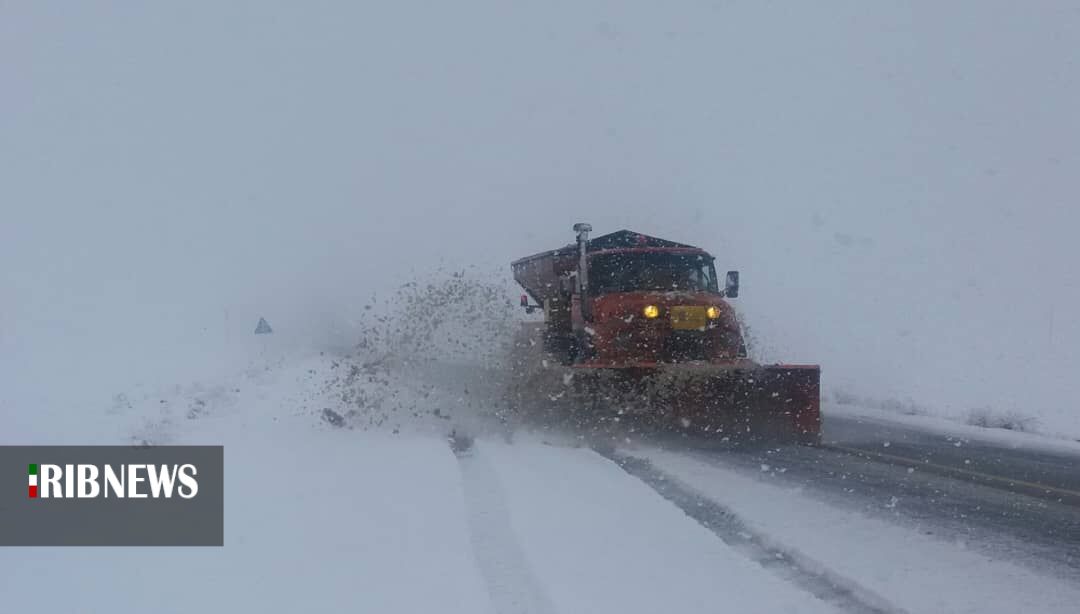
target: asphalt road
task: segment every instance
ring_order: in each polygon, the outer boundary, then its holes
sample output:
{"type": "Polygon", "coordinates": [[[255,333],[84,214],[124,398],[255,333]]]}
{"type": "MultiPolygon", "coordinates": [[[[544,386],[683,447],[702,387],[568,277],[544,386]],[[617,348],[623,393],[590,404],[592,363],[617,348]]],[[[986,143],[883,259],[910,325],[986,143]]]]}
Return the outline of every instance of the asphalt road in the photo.
{"type": "Polygon", "coordinates": [[[825,419],[822,445],[834,450],[983,484],[1010,491],[1073,505],[1080,505],[1080,455],[1004,445],[925,430],[882,420],[838,416],[825,419]]]}
{"type": "Polygon", "coordinates": [[[1011,447],[965,439],[885,421],[826,416],[822,446],[747,446],[670,433],[642,435],[636,445],[652,445],[691,456],[698,460],[760,476],[763,463],[773,468],[769,479],[801,489],[805,493],[833,504],[888,518],[918,531],[963,543],[996,558],[1004,558],[1049,573],[1075,579],[1080,573],[1080,456],[1011,447]]]}
{"type": "MultiPolygon", "coordinates": [[[[800,488],[803,493],[839,506],[882,517],[926,534],[934,534],[988,554],[1073,580],[1080,577],[1080,456],[963,438],[890,421],[832,415],[825,410],[822,446],[769,446],[734,443],[646,426],[632,421],[583,428],[560,423],[529,425],[607,449],[624,448],[632,454],[634,446],[659,447],[762,478],[761,465],[773,467],[768,479],[800,488]]],[[[478,397],[492,405],[499,399],[496,392],[479,393],[495,381],[476,370],[453,369],[444,374],[449,386],[466,386],[462,398],[478,397]]]]}

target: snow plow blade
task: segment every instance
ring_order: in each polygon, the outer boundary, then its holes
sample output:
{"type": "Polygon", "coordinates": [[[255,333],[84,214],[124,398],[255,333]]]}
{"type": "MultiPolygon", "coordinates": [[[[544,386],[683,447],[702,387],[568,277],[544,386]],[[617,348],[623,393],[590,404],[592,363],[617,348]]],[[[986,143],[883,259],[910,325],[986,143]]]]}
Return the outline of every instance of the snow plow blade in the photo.
{"type": "Polygon", "coordinates": [[[816,365],[758,365],[751,363],[735,365],[669,365],[646,368],[575,368],[575,389],[599,415],[620,415],[645,419],[649,422],[723,438],[764,442],[817,444],[820,437],[820,368],[816,365]]]}
{"type": "Polygon", "coordinates": [[[650,430],[675,429],[710,438],[769,443],[797,443],[813,445],[820,441],[820,368],[816,365],[762,365],[746,360],[725,364],[683,364],[622,367],[573,365],[559,365],[547,360],[529,365],[519,362],[509,391],[508,404],[522,419],[544,426],[568,424],[580,429],[592,429],[611,422],[627,427],[641,426],[650,430]]]}

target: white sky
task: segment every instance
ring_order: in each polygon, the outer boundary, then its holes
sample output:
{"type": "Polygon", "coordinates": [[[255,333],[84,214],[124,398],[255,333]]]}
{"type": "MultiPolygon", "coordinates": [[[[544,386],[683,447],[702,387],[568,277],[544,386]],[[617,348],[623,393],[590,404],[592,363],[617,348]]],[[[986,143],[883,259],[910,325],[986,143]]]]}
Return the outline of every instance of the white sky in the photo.
{"type": "Polygon", "coordinates": [[[823,363],[826,383],[870,395],[965,407],[985,404],[1035,413],[1076,402],[1080,298],[1077,197],[1080,193],[1080,5],[1054,2],[776,3],[727,1],[671,3],[579,1],[534,3],[189,2],[181,4],[0,2],[0,403],[24,411],[60,386],[86,396],[120,389],[130,377],[212,361],[232,335],[248,335],[262,314],[280,331],[316,329],[332,318],[347,317],[367,294],[445,264],[507,269],[511,259],[569,242],[572,222],[590,220],[598,232],[628,228],[706,247],[745,276],[740,308],[770,358],[823,363]]]}

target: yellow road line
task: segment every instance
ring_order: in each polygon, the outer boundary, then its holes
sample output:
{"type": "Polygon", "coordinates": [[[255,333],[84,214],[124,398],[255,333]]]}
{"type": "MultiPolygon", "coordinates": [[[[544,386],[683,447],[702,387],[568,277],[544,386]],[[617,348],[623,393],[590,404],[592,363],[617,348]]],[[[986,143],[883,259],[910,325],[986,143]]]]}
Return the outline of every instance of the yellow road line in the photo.
{"type": "MultiPolygon", "coordinates": [[[[1080,491],[1060,488],[1038,483],[964,469],[952,466],[933,463],[885,453],[833,444],[822,444],[823,448],[832,449],[855,455],[876,457],[896,463],[918,468],[930,468],[942,473],[960,476],[993,483],[998,483],[1013,487],[1021,486],[1030,491],[1037,491],[1044,494],[1053,493],[1080,502],[1080,491]]],[[[1015,488],[1011,491],[1016,492],[1015,488]]]]}

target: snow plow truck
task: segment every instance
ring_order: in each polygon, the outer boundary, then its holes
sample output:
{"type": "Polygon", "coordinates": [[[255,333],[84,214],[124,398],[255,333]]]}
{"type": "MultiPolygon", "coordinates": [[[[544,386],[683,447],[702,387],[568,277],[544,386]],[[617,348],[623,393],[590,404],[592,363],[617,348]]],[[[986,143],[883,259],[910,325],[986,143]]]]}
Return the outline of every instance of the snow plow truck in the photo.
{"type": "Polygon", "coordinates": [[[543,322],[526,322],[515,344],[515,382],[511,394],[515,408],[558,407],[594,419],[638,418],[716,437],[772,443],[818,443],[820,435],[819,365],[759,364],[748,357],[740,323],[729,301],[739,296],[739,272],[728,270],[721,288],[711,255],[700,248],[625,230],[589,239],[591,225],[576,223],[577,243],[515,260],[511,266],[515,280],[522,286],[521,306],[528,312],[543,311],[543,322]]]}

